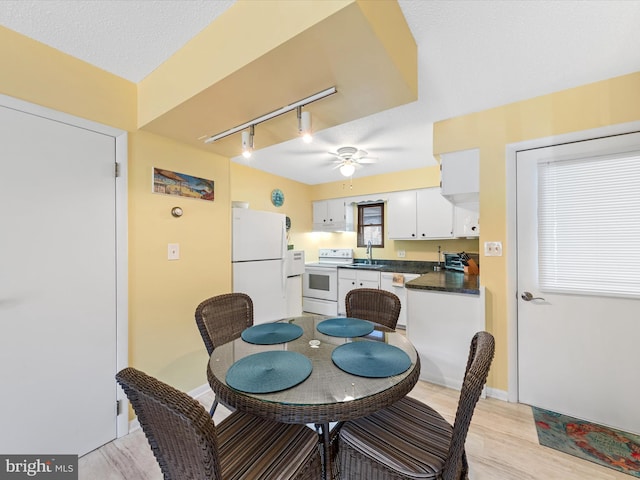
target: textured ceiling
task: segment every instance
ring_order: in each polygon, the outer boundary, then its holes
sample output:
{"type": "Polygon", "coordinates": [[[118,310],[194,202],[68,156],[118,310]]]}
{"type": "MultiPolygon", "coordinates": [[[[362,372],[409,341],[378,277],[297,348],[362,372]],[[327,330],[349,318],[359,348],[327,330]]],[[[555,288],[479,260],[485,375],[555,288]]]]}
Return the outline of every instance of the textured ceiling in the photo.
{"type": "MultiPolygon", "coordinates": [[[[419,85],[418,101],[316,133],[313,145],[307,145],[296,139],[256,151],[251,159],[233,158],[239,162],[310,184],[340,180],[339,172],[330,168],[332,157],[326,153],[348,144],[366,150],[380,161],[357,171],[355,177],[432,165],[431,124],[436,121],[629,73],[640,71],[640,1],[634,0],[537,0],[470,0],[398,0],[418,45],[419,85]]],[[[0,24],[36,39],[127,79],[138,82],[234,2],[226,0],[177,1],[23,0],[0,0],[0,24]]],[[[259,129],[256,129],[256,143],[259,147],[259,129]]]]}

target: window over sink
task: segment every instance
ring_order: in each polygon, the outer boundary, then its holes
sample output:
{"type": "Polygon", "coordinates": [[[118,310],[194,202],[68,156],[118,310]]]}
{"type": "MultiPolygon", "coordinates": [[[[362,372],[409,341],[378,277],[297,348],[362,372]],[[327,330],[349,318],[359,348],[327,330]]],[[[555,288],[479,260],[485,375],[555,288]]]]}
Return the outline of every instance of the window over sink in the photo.
{"type": "Polygon", "coordinates": [[[384,202],[372,203],[358,205],[357,241],[357,247],[366,247],[370,241],[373,247],[384,247],[384,202]]]}

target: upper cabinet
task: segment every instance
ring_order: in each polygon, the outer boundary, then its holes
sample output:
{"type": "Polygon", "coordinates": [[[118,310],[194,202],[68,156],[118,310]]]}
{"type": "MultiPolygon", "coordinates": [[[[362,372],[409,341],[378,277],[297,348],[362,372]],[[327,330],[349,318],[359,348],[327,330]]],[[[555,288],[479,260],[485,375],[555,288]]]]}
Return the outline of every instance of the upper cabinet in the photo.
{"type": "Polygon", "coordinates": [[[442,195],[455,204],[471,204],[479,202],[479,149],[471,149],[455,152],[440,154],[441,164],[441,179],[442,195]]]}
{"type": "Polygon", "coordinates": [[[332,199],[313,202],[313,231],[335,232],[344,231],[354,231],[353,208],[352,204],[345,201],[345,199],[332,199]]]}
{"type": "Polygon", "coordinates": [[[479,205],[476,203],[463,204],[455,205],[454,212],[454,237],[459,238],[465,237],[468,238],[475,238],[479,237],[480,230],[479,221],[479,205]]]}
{"type": "Polygon", "coordinates": [[[447,199],[442,196],[439,188],[427,188],[425,189],[395,192],[389,195],[387,210],[387,220],[388,238],[396,240],[420,240],[453,238],[453,206],[447,199]]]}

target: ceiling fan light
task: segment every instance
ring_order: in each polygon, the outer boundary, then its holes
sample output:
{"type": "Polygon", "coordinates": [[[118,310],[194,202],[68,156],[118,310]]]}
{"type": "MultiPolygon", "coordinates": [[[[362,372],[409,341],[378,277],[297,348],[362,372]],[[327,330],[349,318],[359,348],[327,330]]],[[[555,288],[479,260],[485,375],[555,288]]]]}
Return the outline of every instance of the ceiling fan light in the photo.
{"type": "Polygon", "coordinates": [[[355,166],[350,163],[346,163],[339,167],[340,172],[343,176],[348,177],[352,176],[355,171],[355,166]]]}

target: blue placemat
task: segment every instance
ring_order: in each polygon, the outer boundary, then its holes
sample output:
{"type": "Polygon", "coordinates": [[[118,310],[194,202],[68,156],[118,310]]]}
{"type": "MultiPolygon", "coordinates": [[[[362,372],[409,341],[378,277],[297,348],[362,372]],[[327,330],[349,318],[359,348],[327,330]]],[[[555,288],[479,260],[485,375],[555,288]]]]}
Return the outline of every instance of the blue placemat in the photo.
{"type": "Polygon", "coordinates": [[[229,369],[226,376],[226,383],[236,390],[248,393],[270,393],[288,389],[302,382],[311,374],[312,368],[311,361],[305,356],[296,352],[278,350],[257,353],[243,358],[234,363],[229,369]]]}
{"type": "Polygon", "coordinates": [[[341,337],[356,337],[368,335],[370,333],[374,330],[374,323],[370,321],[346,317],[347,318],[340,317],[330,319],[320,322],[317,326],[317,330],[322,333],[330,336],[341,337]]]}
{"type": "Polygon", "coordinates": [[[399,348],[385,343],[366,341],[359,341],[345,344],[334,349],[332,355],[332,359],[335,365],[342,370],[352,374],[364,377],[379,378],[387,377],[397,375],[407,370],[411,365],[411,361],[408,355],[399,348]]]}
{"type": "Polygon", "coordinates": [[[244,330],[241,334],[242,339],[248,343],[264,345],[269,345],[289,342],[299,337],[303,334],[303,330],[300,326],[288,323],[268,323],[264,324],[256,325],[244,330]]]}

